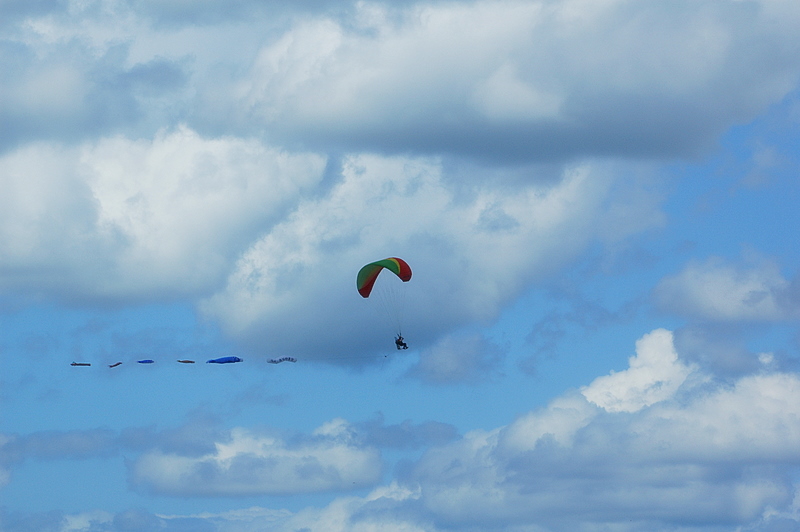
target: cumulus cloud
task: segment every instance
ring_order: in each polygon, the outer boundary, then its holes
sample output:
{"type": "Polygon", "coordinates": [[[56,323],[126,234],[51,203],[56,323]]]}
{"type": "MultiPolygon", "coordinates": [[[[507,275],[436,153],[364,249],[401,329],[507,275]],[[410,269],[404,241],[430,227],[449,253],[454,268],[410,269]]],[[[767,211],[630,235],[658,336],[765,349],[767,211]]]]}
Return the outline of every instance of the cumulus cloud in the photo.
{"type": "Polygon", "coordinates": [[[713,383],[677,359],[669,331],[656,330],[640,339],[628,369],[612,375],[612,379],[599,378],[581,391],[568,391],[544,407],[521,416],[511,424],[488,431],[474,431],[453,442],[433,446],[394,482],[377,488],[366,497],[342,497],[323,508],[309,508],[274,521],[264,529],[280,531],[304,528],[311,530],[488,530],[597,531],[611,528],[628,532],[651,530],[685,531],[739,529],[765,532],[798,525],[798,490],[787,474],[800,464],[800,379],[795,373],[766,373],[742,377],[730,385],[713,383]],[[612,383],[616,397],[627,398],[625,404],[615,400],[596,405],[586,397],[612,383]]]}
{"type": "MultiPolygon", "coordinates": [[[[0,132],[0,153],[34,140],[62,141],[71,144],[117,133],[138,137],[152,137],[160,129],[193,120],[195,126],[206,124],[210,106],[224,111],[230,109],[230,93],[223,88],[230,85],[230,75],[220,64],[250,63],[248,41],[261,42],[271,26],[270,14],[261,13],[260,23],[250,27],[228,27],[221,21],[187,32],[169,21],[171,12],[195,13],[199,19],[211,11],[208,3],[201,7],[195,2],[157,3],[162,16],[152,18],[146,2],[105,2],[91,0],[87,2],[4,2],[0,9],[0,24],[5,29],[0,51],[0,118],[5,126],[0,132]]],[[[229,128],[208,126],[205,131],[215,135],[231,133],[229,128]]],[[[247,15],[248,10],[212,10],[218,13],[247,15]]]]}
{"type": "Polygon", "coordinates": [[[349,26],[328,18],[303,19],[260,51],[249,76],[240,82],[241,97],[254,116],[275,128],[275,135],[313,145],[359,150],[429,153],[447,153],[495,159],[538,160],[602,154],[650,156],[687,155],[703,149],[722,130],[786,94],[794,86],[800,67],[796,54],[800,43],[793,28],[800,11],[789,2],[697,2],[676,8],[672,3],[586,2],[579,0],[555,3],[540,1],[418,3],[399,16],[377,3],[361,3],[349,26]]]}
{"type": "Polygon", "coordinates": [[[355,334],[360,336],[356,354],[374,350],[387,340],[374,325],[375,302],[361,300],[351,288],[356,270],[366,261],[392,255],[404,256],[418,273],[406,289],[404,316],[416,332],[413,345],[422,346],[440,331],[473,320],[489,320],[519,289],[575,257],[593,238],[613,242],[612,230],[632,207],[640,216],[637,231],[661,223],[656,202],[641,202],[641,196],[612,199],[610,190],[625,183],[636,189],[636,177],[612,164],[594,163],[565,167],[557,181],[526,183],[500,188],[457,184],[438,159],[354,155],[345,157],[339,170],[318,154],[284,152],[253,139],[226,137],[207,138],[184,126],[139,141],[116,136],[74,146],[51,143],[31,144],[0,156],[0,176],[6,192],[0,200],[0,285],[9,293],[76,301],[146,301],[206,297],[201,306],[207,315],[219,319],[233,337],[255,346],[269,345],[279,351],[319,357],[344,353],[340,345],[353,346],[355,334]],[[308,323],[316,323],[326,334],[308,335],[308,323]],[[364,331],[354,330],[353,323],[364,323],[364,331]]]}
{"type": "Polygon", "coordinates": [[[8,484],[14,467],[25,461],[79,460],[117,457],[123,452],[134,456],[129,463],[130,481],[136,486],[156,493],[180,496],[233,496],[253,494],[288,494],[359,489],[377,482],[383,470],[381,449],[414,450],[457,440],[458,434],[454,426],[434,421],[415,423],[409,420],[387,426],[381,413],[369,420],[353,424],[338,418],[324,424],[310,434],[276,434],[266,430],[259,431],[240,428],[225,431],[214,418],[196,416],[179,427],[157,430],[153,427],[131,427],[118,432],[107,429],[95,429],[64,431],[41,431],[24,435],[0,434],[0,486],[8,484]]]}
{"type": "Polygon", "coordinates": [[[170,123],[180,120],[185,104],[180,103],[190,78],[187,61],[183,58],[146,57],[140,62],[130,62],[127,45],[111,37],[104,39],[98,35],[101,43],[85,43],[84,35],[78,36],[59,27],[58,18],[46,18],[38,23],[30,20],[0,45],[0,80],[2,84],[0,104],[0,119],[4,124],[0,137],[0,153],[32,141],[50,140],[72,142],[91,139],[115,132],[143,132],[153,134],[157,124],[170,123]]]}
{"type": "Polygon", "coordinates": [[[753,265],[738,265],[729,263],[719,258],[711,258],[702,263],[694,262],[689,264],[679,273],[662,280],[655,289],[656,304],[663,310],[711,322],[770,322],[794,319],[800,316],[800,300],[796,284],[785,279],[775,263],[763,260],[753,265]]]}
{"type": "Polygon", "coordinates": [[[302,438],[283,438],[239,428],[216,440],[214,451],[191,457],[175,453],[147,452],[130,467],[133,482],[161,494],[227,495],[344,489],[377,483],[382,466],[375,447],[363,445],[368,440],[379,446],[402,447],[414,440],[430,446],[421,458],[399,470],[395,480],[362,497],[340,496],[326,506],[293,512],[254,507],[237,511],[188,515],[156,515],[140,511],[34,515],[3,514],[10,531],[24,530],[25,523],[62,523],[62,530],[121,530],[132,522],[168,530],[267,530],[279,532],[301,529],[314,531],[377,530],[563,530],[597,531],[612,528],[628,532],[651,530],[680,531],[740,529],[765,532],[798,525],[800,492],[790,477],[800,464],[800,377],[795,373],[765,371],[724,383],[707,379],[697,367],[682,364],[669,331],[658,329],[641,338],[626,370],[599,378],[580,390],[567,391],[544,407],[524,414],[508,425],[489,430],[472,431],[459,438],[410,437],[433,432],[428,424],[385,427],[381,418],[358,426],[336,418],[302,438]]]}
{"type": "MultiPolygon", "coordinates": [[[[617,216],[616,201],[607,196],[610,186],[622,178],[611,165],[589,164],[566,168],[559,182],[498,189],[486,187],[465,191],[450,185],[437,160],[358,155],[345,159],[341,178],[324,197],[308,199],[244,253],[229,277],[225,288],[201,304],[206,313],[220,320],[229,334],[258,346],[269,345],[280,352],[301,352],[307,357],[326,358],[343,351],[340,345],[357,352],[379,349],[396,330],[393,326],[380,327],[381,308],[374,300],[360,298],[354,288],[356,271],[367,261],[398,255],[408,261],[415,273],[413,279],[401,287],[406,294],[403,309],[403,330],[415,331],[410,345],[424,345],[436,332],[474,320],[490,320],[523,287],[575,257],[593,238],[606,237],[605,220],[617,216]],[[313,322],[326,334],[309,336],[307,323],[313,322]]],[[[652,216],[637,227],[643,230],[658,219],[652,216]]]]}
{"type": "Polygon", "coordinates": [[[286,5],[242,0],[220,9],[211,2],[137,2],[92,2],[3,4],[7,43],[0,48],[2,91],[0,117],[5,125],[0,147],[11,147],[32,138],[75,140],[122,131],[148,136],[167,123],[183,122],[211,134],[266,135],[275,143],[319,151],[436,154],[447,153],[496,161],[564,160],[599,155],[669,156],[694,154],[707,148],[724,128],[747,119],[791,91],[800,70],[800,44],[795,31],[800,11],[793,2],[691,2],[680,6],[664,1],[646,3],[525,0],[462,2],[336,2],[309,0],[286,5]]]}
{"type": "Polygon", "coordinates": [[[338,418],[319,427],[306,442],[288,442],[280,437],[255,434],[245,429],[233,429],[229,440],[216,442],[214,452],[198,457],[163,453],[159,451],[145,453],[131,465],[131,476],[133,483],[154,493],[185,496],[233,496],[263,494],[285,494],[345,490],[371,485],[379,480],[383,465],[378,449],[359,445],[349,424],[338,418]]]}
{"type": "MultiPolygon", "coordinates": [[[[354,293],[354,274],[365,261],[403,255],[416,271],[406,299],[408,355],[423,355],[410,373],[429,383],[472,382],[485,375],[502,353],[480,336],[446,335],[494,319],[521,293],[598,242],[607,247],[663,223],[658,197],[629,175],[630,162],[703,154],[731,124],[746,122],[796,88],[800,64],[800,6],[792,0],[605,1],[539,0],[397,2],[297,0],[287,13],[279,2],[234,0],[223,8],[211,1],[9,0],[0,4],[0,291],[41,301],[102,302],[200,301],[201,310],[251,349],[327,360],[368,358],[391,346],[392,329],[378,327],[380,310],[354,293]]],[[[197,423],[173,430],[129,428],[117,433],[102,429],[0,436],[0,487],[22,460],[79,460],[131,452],[129,478],[137,489],[157,495],[210,497],[339,492],[376,485],[387,470],[380,449],[425,455],[398,464],[395,481],[363,497],[339,497],[326,507],[293,511],[258,508],[203,515],[157,515],[147,511],[21,514],[0,509],[3,530],[427,530],[709,530],[798,528],[799,376],[782,371],[779,354],[753,353],[687,329],[675,335],[658,329],[640,339],[627,369],[600,377],[503,427],[460,435],[442,422],[331,421],[307,436],[197,423]],[[723,385],[701,372],[731,359],[723,385]]],[[[743,267],[710,260],[663,280],[655,292],[660,309],[717,324],[797,320],[799,285],[765,262],[743,267]]],[[[613,319],[602,309],[560,317],[548,324],[613,319]]],[[[764,183],[759,171],[774,167],[777,155],[765,149],[747,183],[764,183]]],[[[263,401],[281,401],[283,396],[260,394],[263,401]]]]}
{"type": "Polygon", "coordinates": [[[392,7],[380,2],[347,3],[344,18],[328,2],[307,2],[305,15],[271,22],[270,9],[239,1],[223,24],[209,24],[201,13],[208,4],[159,6],[151,2],[93,4],[11,6],[13,32],[0,60],[8,64],[3,113],[19,119],[0,163],[5,195],[0,201],[0,287],[70,300],[192,298],[230,334],[252,346],[322,358],[375,351],[387,341],[370,326],[360,335],[349,325],[371,319],[348,290],[349,276],[365,261],[401,253],[435,276],[414,278],[420,294],[408,310],[416,325],[415,346],[426,346],[442,332],[476,320],[490,320],[518,291],[577,255],[594,237],[608,242],[661,223],[652,193],[609,201],[617,170],[596,162],[557,167],[557,177],[542,185],[536,172],[516,171],[513,191],[485,181],[466,194],[461,175],[447,175],[440,154],[508,163],[577,160],[594,155],[664,156],[697,151],[729,124],[746,118],[787,93],[799,70],[795,24],[800,14],[790,2],[700,2],[674,9],[669,3],[569,2],[540,1],[407,3],[392,7]],[[36,116],[46,123],[49,137],[78,142],[17,145],[29,136],[40,137],[36,116]],[[346,153],[341,174],[324,168],[327,152],[346,153]],[[99,128],[76,136],[73,126],[83,121],[99,128]],[[312,322],[320,334],[307,333],[312,322]]]}
{"type": "Polygon", "coordinates": [[[2,252],[0,282],[8,291],[77,298],[156,298],[210,292],[224,278],[236,254],[258,235],[258,229],[278,220],[288,205],[322,178],[325,160],[316,155],[290,154],[270,148],[255,141],[231,138],[206,139],[185,127],[148,140],[136,141],[118,137],[72,147],[50,144],[33,144],[0,157],[0,175],[5,193],[0,201],[0,248],[2,252]]]}
{"type": "Polygon", "coordinates": [[[629,368],[624,371],[595,379],[590,385],[583,388],[581,392],[588,400],[610,412],[634,412],[658,402],[670,398],[681,385],[692,370],[689,366],[680,361],[674,347],[672,331],[660,329],[648,334],[635,343],[637,354],[629,359],[629,368]]]}
{"type": "Polygon", "coordinates": [[[468,433],[462,440],[429,451],[416,465],[408,480],[421,486],[424,504],[440,526],[467,530],[471,523],[483,522],[488,529],[501,523],[540,527],[544,530],[593,530],[615,525],[622,530],[689,530],[699,517],[736,527],[760,522],[766,514],[790,509],[796,489],[781,471],[800,463],[800,456],[795,447],[800,440],[800,426],[797,421],[800,380],[795,374],[767,374],[742,378],[732,386],[690,386],[677,395],[687,369],[676,360],[666,331],[655,331],[641,340],[630,369],[596,381],[580,394],[570,393],[500,429],[468,433]],[[608,401],[598,407],[586,399],[613,382],[617,398],[639,398],[628,402],[608,401]],[[653,383],[666,382],[653,397],[653,383]]]}

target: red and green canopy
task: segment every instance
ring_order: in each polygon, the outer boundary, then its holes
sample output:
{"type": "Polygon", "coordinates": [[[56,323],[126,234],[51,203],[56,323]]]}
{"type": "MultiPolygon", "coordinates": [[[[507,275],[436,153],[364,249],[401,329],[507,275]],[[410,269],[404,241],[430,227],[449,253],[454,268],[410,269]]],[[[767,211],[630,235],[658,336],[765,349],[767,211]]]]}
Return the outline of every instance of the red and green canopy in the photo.
{"type": "Polygon", "coordinates": [[[385,269],[389,270],[398,276],[404,282],[411,280],[412,272],[408,264],[404,260],[394,257],[388,258],[368,264],[362,267],[357,276],[357,288],[360,295],[365,298],[369,297],[375,282],[379,274],[385,269]]]}

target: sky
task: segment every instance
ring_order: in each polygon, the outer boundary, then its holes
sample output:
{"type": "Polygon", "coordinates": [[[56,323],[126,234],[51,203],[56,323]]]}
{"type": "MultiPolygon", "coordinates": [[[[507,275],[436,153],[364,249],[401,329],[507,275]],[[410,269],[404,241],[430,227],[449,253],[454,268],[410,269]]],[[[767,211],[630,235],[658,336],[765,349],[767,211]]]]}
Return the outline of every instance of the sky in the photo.
{"type": "Polygon", "coordinates": [[[794,0],[429,0],[425,1],[273,0],[0,0],[0,531],[75,532],[165,531],[236,532],[477,532],[785,532],[800,529],[800,93],[800,4],[794,0]],[[383,271],[370,298],[359,297],[354,280],[363,264],[401,256],[414,272],[407,284],[383,271]],[[238,356],[241,364],[206,364],[222,356],[238,356]],[[399,327],[410,349],[394,349],[399,327]]]}

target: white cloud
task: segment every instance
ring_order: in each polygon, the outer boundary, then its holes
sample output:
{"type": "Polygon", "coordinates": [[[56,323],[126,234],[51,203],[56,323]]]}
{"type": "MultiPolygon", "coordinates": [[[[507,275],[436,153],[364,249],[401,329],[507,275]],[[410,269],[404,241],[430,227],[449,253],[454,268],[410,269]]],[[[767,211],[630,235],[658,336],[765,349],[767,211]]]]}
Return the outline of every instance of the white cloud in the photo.
{"type": "MultiPolygon", "coordinates": [[[[196,300],[234,336],[264,350],[325,356],[392,350],[391,333],[378,330],[369,304],[354,293],[354,272],[367,260],[396,254],[408,258],[415,270],[406,313],[410,351],[427,355],[416,368],[431,381],[469,381],[490,363],[492,352],[478,338],[441,337],[469,323],[490,321],[531,284],[552,274],[596,241],[608,246],[663,222],[655,193],[621,195],[631,184],[617,165],[586,159],[593,156],[656,158],[701,153],[731,124],[745,122],[796,87],[800,61],[800,4],[792,0],[719,1],[537,0],[414,2],[345,2],[302,0],[304,16],[283,13],[277,2],[197,2],[111,1],[31,2],[12,0],[0,18],[0,292],[85,301],[196,300]],[[545,183],[526,166],[508,162],[551,163],[557,176],[545,183]],[[326,164],[325,152],[345,153],[342,175],[326,164]]],[[[702,378],[669,332],[658,330],[642,338],[626,370],[600,377],[503,427],[470,433],[454,443],[435,445],[415,464],[398,463],[397,481],[364,497],[340,497],[325,508],[298,511],[255,509],[192,517],[193,523],[141,511],[53,514],[38,522],[0,508],[3,527],[68,529],[381,530],[694,530],[766,529],[780,518],[785,528],[798,529],[798,488],[791,483],[800,462],[800,381],[794,373],[779,373],[783,353],[753,355],[723,384],[702,378]]],[[[9,468],[26,456],[56,460],[141,451],[147,440],[161,442],[131,462],[131,481],[153,493],[215,497],[344,490],[378,483],[383,468],[378,445],[409,453],[436,442],[453,442],[455,428],[406,425],[370,428],[366,438],[340,419],[306,436],[287,438],[240,428],[223,437],[211,429],[184,436],[137,429],[116,437],[83,430],[3,441],[0,487],[9,483],[9,468]]],[[[710,322],[796,320],[798,285],[767,263],[742,267],[709,261],[664,280],[656,291],[662,308],[710,322]]],[[[764,149],[755,168],[771,168],[778,156],[764,149]]],[[[732,357],[725,344],[714,358],[732,357]]]]}
{"type": "Polygon", "coordinates": [[[334,10],[312,1],[297,10],[243,1],[219,11],[207,2],[163,6],[152,2],[71,2],[67,8],[37,9],[8,23],[10,45],[0,55],[3,95],[0,114],[7,126],[0,148],[33,138],[84,139],[123,130],[147,137],[162,127],[184,122],[197,130],[236,135],[267,134],[277,145],[292,144],[316,151],[329,151],[433,154],[450,153],[493,160],[565,160],[600,155],[668,156],[693,154],[705,150],[728,125],[747,120],[791,90],[800,72],[800,42],[795,31],[800,11],[793,2],[718,2],[706,0],[680,5],[664,1],[646,3],[527,0],[408,3],[400,6],[377,2],[337,2],[334,10]],[[156,62],[172,72],[170,76],[137,77],[137,72],[156,62]]]}
{"type": "Polygon", "coordinates": [[[277,527],[275,531],[306,530],[313,532],[421,532],[434,530],[433,524],[425,519],[414,515],[403,515],[407,512],[398,511],[397,507],[409,501],[418,501],[421,496],[420,491],[393,484],[377,488],[365,497],[357,497],[339,498],[322,509],[310,508],[304,509],[285,522],[282,527],[277,527]]]}
{"type": "MultiPolygon", "coordinates": [[[[639,341],[637,357],[632,357],[630,369],[613,375],[612,408],[598,409],[580,394],[569,392],[540,410],[526,414],[504,428],[468,433],[461,441],[429,450],[406,481],[420,485],[423,505],[441,528],[468,529],[471,523],[488,523],[484,526],[540,527],[544,530],[598,530],[608,527],[623,530],[691,530],[697,519],[743,527],[769,521],[765,516],[789,511],[796,489],[783,473],[800,463],[800,379],[796,374],[776,373],[742,378],[732,386],[704,383],[699,378],[675,396],[687,369],[674,359],[668,331],[655,331],[639,341]],[[658,381],[669,383],[653,395],[650,384],[658,381]]],[[[611,381],[599,379],[582,392],[597,391],[611,381]]]]}
{"type": "Polygon", "coordinates": [[[286,494],[346,490],[367,486],[379,480],[383,464],[378,449],[360,446],[355,440],[349,425],[342,420],[334,420],[317,429],[311,438],[298,442],[288,441],[276,436],[259,435],[242,428],[231,430],[230,440],[216,442],[214,452],[198,457],[183,456],[156,451],[147,453],[138,458],[131,468],[132,482],[156,493],[178,495],[209,496],[226,496],[268,494],[286,494]]]}
{"type": "MultiPolygon", "coordinates": [[[[647,530],[682,531],[741,529],[766,532],[780,526],[797,528],[799,489],[790,480],[800,462],[800,375],[778,372],[747,376],[727,384],[700,378],[682,380],[686,369],[676,358],[669,331],[656,330],[640,339],[628,369],[614,374],[612,406],[592,404],[584,395],[610,383],[603,376],[581,391],[568,391],[542,408],[524,414],[507,426],[470,432],[452,443],[433,446],[394,480],[363,497],[341,496],[322,508],[311,507],[295,512],[262,508],[187,516],[127,513],[115,515],[112,523],[146,522],[170,530],[184,522],[238,532],[261,530],[280,532],[302,529],[313,531],[450,530],[560,530],[641,532],[647,530]],[[655,397],[650,389],[653,382],[668,382],[655,397]]],[[[217,438],[214,452],[195,458],[149,451],[131,466],[132,482],[161,494],[205,496],[290,493],[343,489],[377,482],[382,465],[375,449],[359,445],[358,428],[341,419],[333,419],[304,438],[281,438],[236,428],[227,438],[217,438]]],[[[110,517],[100,511],[68,516],[73,530],[90,530],[91,521],[111,526],[110,517]]]]}
{"type": "Polygon", "coordinates": [[[591,422],[598,413],[598,409],[586,401],[584,397],[577,394],[570,393],[552,400],[545,409],[533,411],[521,416],[512,424],[503,428],[502,449],[504,453],[518,453],[533,449],[542,438],[551,438],[560,445],[571,446],[576,433],[591,422]]]}
{"type": "Polygon", "coordinates": [[[96,510],[77,514],[64,515],[64,521],[60,532],[77,532],[87,530],[91,530],[93,526],[102,524],[107,525],[113,523],[114,517],[112,513],[105,511],[96,510]]]}
{"type": "Polygon", "coordinates": [[[659,458],[690,460],[698,462],[780,462],[795,463],[798,459],[797,447],[800,442],[800,407],[797,402],[800,398],[800,378],[795,374],[776,373],[743,377],[730,387],[720,387],[711,393],[699,394],[686,406],[671,404],[657,405],[633,424],[639,444],[658,454],[659,458]]]}
{"type": "Polygon", "coordinates": [[[508,187],[457,183],[437,159],[356,155],[345,157],[340,175],[326,168],[326,160],[319,155],[286,153],[255,140],[229,137],[207,138],[185,127],[140,140],[113,137],[72,147],[51,143],[32,144],[0,156],[0,175],[5,193],[0,200],[0,283],[8,292],[71,300],[151,301],[178,298],[203,299],[202,308],[236,338],[283,352],[317,356],[339,355],[359,334],[359,351],[373,351],[395,331],[373,326],[378,313],[373,301],[363,301],[352,288],[356,270],[368,260],[397,255],[408,259],[417,273],[407,288],[404,319],[413,332],[412,346],[423,347],[442,331],[476,320],[490,320],[521,289],[573,259],[594,239],[613,242],[607,233],[630,208],[641,214],[637,231],[660,223],[656,204],[646,192],[615,200],[610,196],[614,186],[639,187],[622,165],[590,163],[562,168],[558,181],[518,183],[508,187]],[[321,334],[308,335],[312,323],[321,334]],[[366,331],[355,330],[358,323],[364,323],[366,331]]]}
{"type": "Polygon", "coordinates": [[[258,228],[278,219],[289,203],[319,182],[324,166],[324,159],[318,156],[289,154],[265,147],[258,142],[231,138],[206,139],[182,127],[174,133],[160,135],[151,142],[134,142],[124,139],[110,139],[93,146],[83,157],[85,172],[98,206],[98,226],[105,234],[122,236],[129,243],[119,260],[119,277],[135,280],[150,267],[158,267],[160,290],[172,284],[182,285],[191,290],[205,290],[227,272],[228,263],[255,235],[258,228]]]}
{"type": "Polygon", "coordinates": [[[664,310],[705,320],[721,322],[736,321],[778,321],[800,317],[800,307],[793,293],[792,284],[782,276],[776,264],[763,260],[751,265],[735,265],[718,258],[712,258],[703,263],[691,262],[678,274],[664,278],[655,289],[656,302],[664,310]]]}
{"type": "Polygon", "coordinates": [[[259,229],[274,223],[300,194],[318,184],[326,162],[319,156],[287,153],[267,147],[255,141],[230,138],[207,139],[184,127],[172,132],[162,132],[151,140],[136,141],[118,137],[72,147],[49,144],[32,144],[0,157],[0,178],[5,192],[0,200],[0,247],[3,270],[0,283],[12,291],[27,291],[83,298],[157,298],[209,292],[224,278],[237,254],[257,236],[259,229]]]}
{"type": "Polygon", "coordinates": [[[610,412],[634,412],[671,397],[689,375],[692,369],[680,361],[674,347],[672,332],[660,328],[646,335],[636,343],[636,356],[629,358],[629,369],[596,379],[588,386],[582,388],[581,393],[591,402],[610,412]]]}
{"type": "MultiPolygon", "coordinates": [[[[403,330],[412,346],[422,346],[433,334],[466,321],[494,319],[499,309],[524,287],[575,257],[593,239],[604,233],[606,215],[618,205],[607,197],[610,186],[620,178],[613,165],[589,164],[564,169],[561,181],[551,185],[527,185],[503,189],[484,187],[462,190],[449,183],[437,161],[399,157],[387,158],[363,155],[346,158],[342,180],[324,197],[307,200],[243,254],[224,289],[202,304],[205,311],[220,320],[231,335],[282,352],[302,352],[305,356],[328,357],[341,345],[373,349],[380,345],[392,346],[388,339],[397,329],[376,327],[381,309],[374,300],[361,300],[354,287],[356,271],[366,262],[396,255],[407,260],[415,272],[413,279],[401,287],[405,293],[403,330]],[[319,335],[309,337],[307,324],[315,322],[319,335]]],[[[651,217],[637,227],[643,231],[655,217],[651,217]]]]}
{"type": "Polygon", "coordinates": [[[489,122],[497,122],[516,121],[523,122],[539,119],[556,119],[559,115],[562,102],[560,95],[553,93],[546,93],[540,91],[521,80],[516,68],[510,65],[502,65],[484,81],[478,82],[474,93],[475,105],[489,122]]]}
{"type": "Polygon", "coordinates": [[[800,71],[796,55],[800,45],[791,22],[800,19],[800,10],[789,3],[696,2],[676,8],[673,3],[585,2],[580,0],[554,3],[539,1],[417,3],[400,14],[363,2],[355,9],[369,12],[369,16],[353,16],[356,28],[326,18],[301,21],[261,50],[249,76],[241,81],[240,92],[245,108],[276,129],[273,134],[325,146],[346,146],[347,150],[443,152],[493,158],[542,159],[603,154],[688,154],[705,149],[715,135],[734,122],[743,120],[791,90],[800,71]]]}

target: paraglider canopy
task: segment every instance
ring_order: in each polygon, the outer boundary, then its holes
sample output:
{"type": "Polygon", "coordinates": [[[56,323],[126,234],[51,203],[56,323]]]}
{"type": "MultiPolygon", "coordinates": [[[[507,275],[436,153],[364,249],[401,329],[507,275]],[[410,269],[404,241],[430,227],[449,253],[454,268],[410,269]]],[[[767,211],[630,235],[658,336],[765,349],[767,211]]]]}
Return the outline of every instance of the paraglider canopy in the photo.
{"type": "Polygon", "coordinates": [[[412,278],[412,272],[410,266],[402,259],[395,257],[385,259],[370,263],[362,267],[358,272],[356,282],[358,292],[364,299],[377,300],[377,306],[382,309],[391,326],[399,337],[401,335],[406,289],[402,286],[412,278]],[[380,275],[385,269],[395,274],[388,277],[380,275]]]}
{"type": "Polygon", "coordinates": [[[405,261],[399,258],[393,257],[368,264],[362,267],[358,273],[357,278],[357,288],[360,295],[365,298],[368,298],[379,274],[385,269],[390,270],[404,282],[410,281],[412,274],[411,268],[405,261]]]}

